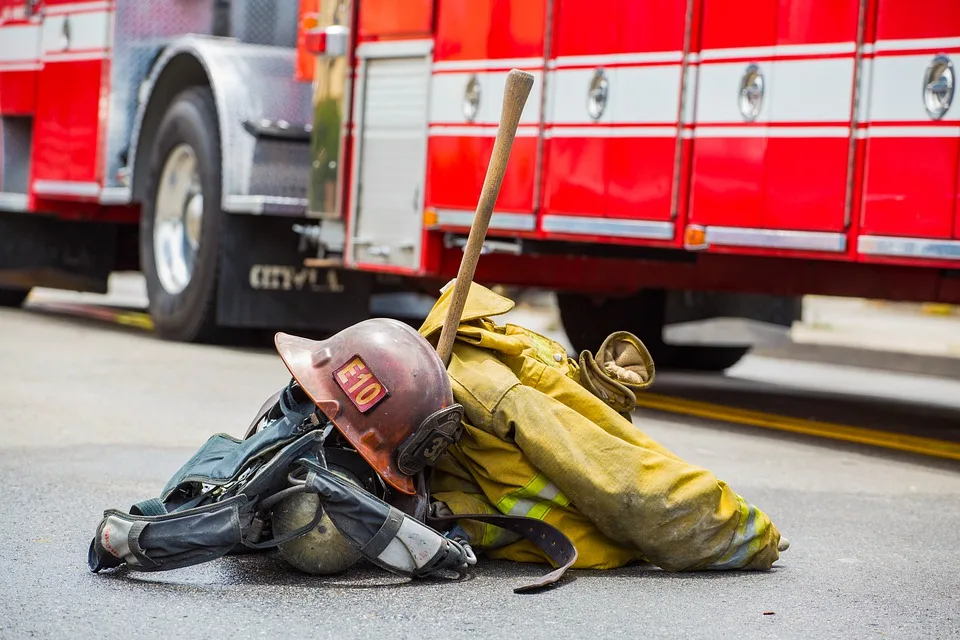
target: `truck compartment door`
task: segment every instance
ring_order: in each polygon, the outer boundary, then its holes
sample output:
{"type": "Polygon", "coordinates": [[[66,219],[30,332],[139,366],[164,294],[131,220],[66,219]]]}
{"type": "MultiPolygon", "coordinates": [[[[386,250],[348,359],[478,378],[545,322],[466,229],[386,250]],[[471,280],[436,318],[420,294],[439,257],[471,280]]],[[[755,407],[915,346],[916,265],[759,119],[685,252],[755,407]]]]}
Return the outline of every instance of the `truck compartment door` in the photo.
{"type": "Polygon", "coordinates": [[[27,11],[27,4],[22,0],[0,0],[0,210],[26,210],[28,203],[27,197],[33,130],[33,117],[36,106],[36,93],[40,48],[40,24],[39,17],[27,11]]]}
{"type": "Polygon", "coordinates": [[[546,90],[548,94],[544,149],[543,205],[542,228],[550,234],[609,235],[605,221],[607,209],[608,155],[607,135],[611,132],[612,114],[611,102],[617,90],[612,87],[612,46],[619,38],[618,20],[608,18],[615,14],[612,6],[606,15],[598,11],[596,3],[585,0],[555,0],[554,5],[554,25],[546,90]]]}
{"type": "MultiPolygon", "coordinates": [[[[767,133],[763,226],[770,229],[843,232],[846,227],[846,205],[850,171],[855,60],[859,27],[861,0],[780,0],[776,57],[772,67],[774,90],[770,92],[770,126],[767,133]]],[[[844,248],[843,236],[836,235],[833,249],[840,252],[844,248]]]]}
{"type": "Polygon", "coordinates": [[[411,41],[372,43],[357,48],[360,61],[357,76],[356,107],[354,114],[357,132],[353,172],[352,261],[357,264],[385,267],[395,271],[414,271],[419,270],[423,212],[423,195],[426,153],[428,96],[430,76],[429,40],[418,42],[426,45],[418,55],[409,49],[411,41]]]}
{"type": "Polygon", "coordinates": [[[66,3],[59,0],[47,0],[44,9],[41,40],[43,66],[39,74],[32,180],[33,190],[38,197],[98,197],[103,172],[99,160],[101,150],[100,135],[101,109],[106,109],[108,100],[103,99],[105,79],[109,77],[109,41],[112,13],[109,4],[91,3],[84,4],[66,3]]]}
{"type": "Polygon", "coordinates": [[[471,225],[493,147],[500,116],[506,77],[511,68],[519,68],[534,74],[535,81],[523,111],[490,226],[491,234],[507,232],[532,232],[535,228],[536,187],[542,90],[544,86],[544,49],[546,0],[472,0],[441,3],[438,11],[429,114],[430,118],[426,205],[435,215],[435,226],[463,230],[471,225]]]}
{"type": "MultiPolygon", "coordinates": [[[[605,160],[607,177],[606,212],[611,221],[628,220],[660,221],[645,227],[649,237],[665,240],[673,239],[674,188],[677,177],[677,164],[683,60],[687,27],[687,1],[641,3],[628,0],[607,3],[609,12],[618,18],[611,21],[615,26],[615,39],[607,45],[612,54],[610,102],[611,126],[605,147],[605,160]]],[[[633,230],[645,228],[638,225],[633,230]]]]}
{"type": "Polygon", "coordinates": [[[860,132],[867,137],[861,223],[860,252],[868,254],[918,255],[922,243],[892,243],[879,237],[946,239],[954,236],[960,135],[960,111],[955,90],[960,61],[960,4],[953,0],[926,0],[921,11],[912,0],[879,0],[869,98],[867,127],[860,132]]]}
{"type": "Polygon", "coordinates": [[[778,2],[754,2],[746,12],[742,0],[703,0],[700,38],[689,221],[706,227],[715,226],[725,231],[731,228],[759,228],[763,226],[764,179],[767,155],[768,125],[772,115],[770,96],[773,91],[773,62],[778,33],[778,2]]]}
{"type": "Polygon", "coordinates": [[[22,0],[0,0],[0,116],[31,116],[35,108],[37,74],[40,67],[39,61],[40,41],[40,24],[39,17],[27,11],[27,3],[22,0]]]}

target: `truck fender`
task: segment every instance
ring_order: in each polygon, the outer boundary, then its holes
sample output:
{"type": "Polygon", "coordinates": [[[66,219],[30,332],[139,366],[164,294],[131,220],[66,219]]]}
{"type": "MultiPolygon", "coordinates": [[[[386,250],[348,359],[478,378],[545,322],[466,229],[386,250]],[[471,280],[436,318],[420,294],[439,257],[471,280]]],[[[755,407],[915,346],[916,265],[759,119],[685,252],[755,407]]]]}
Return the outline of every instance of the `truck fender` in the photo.
{"type": "Polygon", "coordinates": [[[131,136],[129,172],[133,180],[133,199],[139,199],[137,167],[148,155],[154,127],[175,95],[189,86],[205,83],[213,91],[221,137],[222,165],[222,210],[234,213],[275,213],[301,216],[306,212],[310,162],[311,85],[294,80],[295,51],[287,48],[245,44],[232,39],[194,35],[175,39],[162,50],[142,86],[131,136]]]}

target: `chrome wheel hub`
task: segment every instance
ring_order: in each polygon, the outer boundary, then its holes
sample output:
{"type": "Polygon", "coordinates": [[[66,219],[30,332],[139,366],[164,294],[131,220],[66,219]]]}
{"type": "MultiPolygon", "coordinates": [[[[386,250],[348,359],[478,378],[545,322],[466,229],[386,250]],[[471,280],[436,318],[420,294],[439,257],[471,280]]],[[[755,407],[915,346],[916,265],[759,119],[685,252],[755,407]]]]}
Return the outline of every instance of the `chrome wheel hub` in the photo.
{"type": "Polygon", "coordinates": [[[171,151],[163,168],[156,198],[153,238],[155,261],[159,281],[164,290],[171,294],[178,294],[187,287],[192,276],[201,238],[203,211],[203,196],[196,154],[188,144],[180,144],[171,151]]]}

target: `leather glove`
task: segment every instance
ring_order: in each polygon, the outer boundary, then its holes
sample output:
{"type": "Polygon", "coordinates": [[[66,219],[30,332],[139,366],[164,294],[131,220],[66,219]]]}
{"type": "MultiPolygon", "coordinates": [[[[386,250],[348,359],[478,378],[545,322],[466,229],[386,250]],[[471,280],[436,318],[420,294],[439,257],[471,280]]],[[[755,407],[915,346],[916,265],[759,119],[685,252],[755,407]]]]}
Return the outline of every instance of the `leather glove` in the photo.
{"type": "Polygon", "coordinates": [[[631,333],[624,331],[619,331],[611,334],[604,340],[595,359],[590,351],[584,350],[579,357],[581,372],[580,381],[582,385],[621,414],[628,415],[636,406],[636,392],[649,388],[653,383],[655,375],[655,366],[649,351],[640,339],[631,333]]]}

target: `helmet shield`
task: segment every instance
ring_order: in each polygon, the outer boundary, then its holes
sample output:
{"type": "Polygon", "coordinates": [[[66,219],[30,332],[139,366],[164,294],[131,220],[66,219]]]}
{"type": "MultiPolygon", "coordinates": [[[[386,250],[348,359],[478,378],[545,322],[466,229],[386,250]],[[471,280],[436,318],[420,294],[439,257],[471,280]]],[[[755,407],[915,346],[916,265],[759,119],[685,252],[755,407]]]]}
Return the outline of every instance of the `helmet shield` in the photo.
{"type": "Polygon", "coordinates": [[[427,340],[407,324],[388,318],[372,318],[353,325],[324,340],[316,341],[280,332],[274,337],[277,351],[293,377],[360,455],[396,490],[414,496],[416,491],[411,474],[417,471],[417,465],[398,464],[398,450],[420,452],[430,465],[442,451],[459,437],[462,408],[455,404],[448,375],[437,353],[427,340]],[[425,437],[425,432],[442,426],[443,438],[430,439],[425,437]],[[456,421],[457,429],[450,430],[451,419],[456,421]]]}

